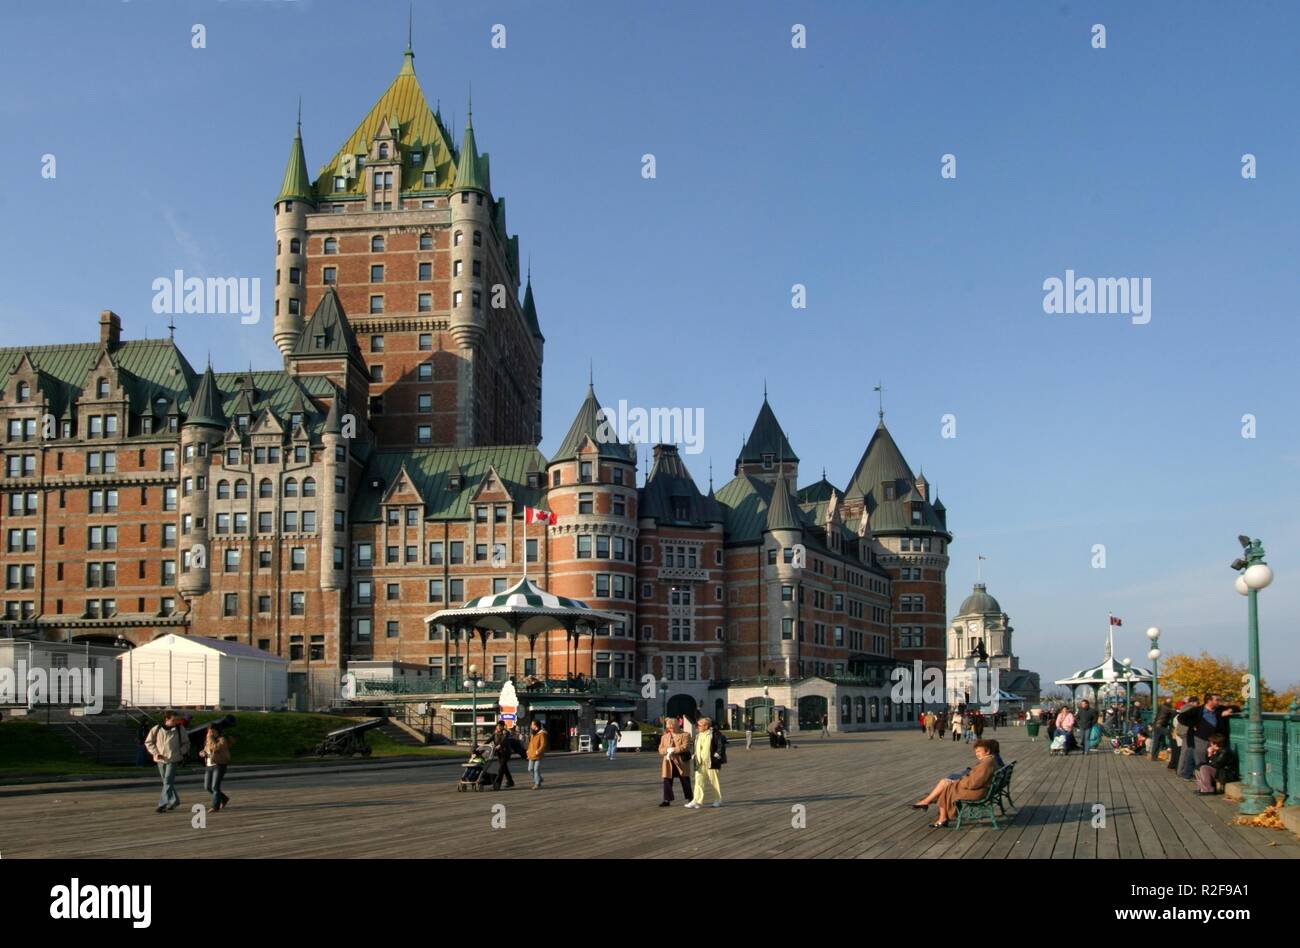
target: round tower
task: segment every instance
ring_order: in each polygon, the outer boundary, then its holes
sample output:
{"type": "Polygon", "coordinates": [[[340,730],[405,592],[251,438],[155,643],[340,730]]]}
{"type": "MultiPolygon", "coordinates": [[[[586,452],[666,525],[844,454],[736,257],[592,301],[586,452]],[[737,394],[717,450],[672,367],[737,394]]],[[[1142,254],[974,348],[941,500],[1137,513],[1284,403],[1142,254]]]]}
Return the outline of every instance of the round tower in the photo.
{"type": "Polygon", "coordinates": [[[287,356],[296,344],[305,322],[307,245],[306,216],[315,210],[315,197],[307,172],[299,122],[281,189],[275,203],[276,269],[273,339],[282,354],[287,356]]]}
{"type": "Polygon", "coordinates": [[[337,526],[336,513],[341,511],[346,519],[347,495],[347,447],[341,432],[341,396],[336,393],[328,411],[322,433],[322,454],[323,484],[319,495],[332,501],[320,511],[321,535],[321,589],[326,590],[342,590],[347,584],[347,532],[346,521],[342,529],[337,526]],[[344,478],[342,493],[337,490],[336,480],[340,477],[344,478]]]}
{"type": "Polygon", "coordinates": [[[209,495],[212,454],[220,443],[227,424],[221,408],[221,398],[212,369],[209,364],[191,401],[185,422],[181,429],[181,474],[182,495],[179,505],[181,520],[181,547],[186,568],[182,570],[178,583],[178,591],[187,599],[207,593],[210,588],[209,495]]]}
{"type": "Polygon", "coordinates": [[[492,209],[476,146],[470,111],[467,121],[450,200],[451,232],[450,330],[459,348],[469,350],[479,347],[486,329],[486,314],[487,299],[484,276],[487,265],[486,241],[489,235],[492,209]]]}

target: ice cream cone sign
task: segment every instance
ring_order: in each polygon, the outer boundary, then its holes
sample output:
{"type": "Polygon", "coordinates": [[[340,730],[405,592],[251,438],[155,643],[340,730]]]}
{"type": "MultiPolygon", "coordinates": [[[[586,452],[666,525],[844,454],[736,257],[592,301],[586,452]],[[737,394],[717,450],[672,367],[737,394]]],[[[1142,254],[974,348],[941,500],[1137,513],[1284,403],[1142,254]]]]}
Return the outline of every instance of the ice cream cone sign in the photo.
{"type": "Polygon", "coordinates": [[[518,703],[517,695],[512,680],[507,679],[501,691],[498,699],[501,715],[501,721],[509,728],[513,728],[516,720],[516,714],[518,703]]]}

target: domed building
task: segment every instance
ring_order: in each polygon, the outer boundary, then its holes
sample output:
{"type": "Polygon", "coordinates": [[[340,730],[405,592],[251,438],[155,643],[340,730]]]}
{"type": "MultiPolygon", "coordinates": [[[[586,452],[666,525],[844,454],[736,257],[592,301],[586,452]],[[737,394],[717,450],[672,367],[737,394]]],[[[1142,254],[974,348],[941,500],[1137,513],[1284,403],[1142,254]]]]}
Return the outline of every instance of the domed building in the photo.
{"type": "Polygon", "coordinates": [[[972,593],[963,601],[948,631],[946,670],[946,697],[949,705],[963,703],[968,699],[988,705],[996,691],[1022,699],[1026,708],[1038,702],[1040,694],[1040,682],[1038,673],[1020,668],[1018,657],[1012,651],[1013,627],[996,598],[989,594],[983,582],[974,584],[972,593]],[[986,667],[990,673],[989,679],[976,688],[976,667],[986,667]]]}

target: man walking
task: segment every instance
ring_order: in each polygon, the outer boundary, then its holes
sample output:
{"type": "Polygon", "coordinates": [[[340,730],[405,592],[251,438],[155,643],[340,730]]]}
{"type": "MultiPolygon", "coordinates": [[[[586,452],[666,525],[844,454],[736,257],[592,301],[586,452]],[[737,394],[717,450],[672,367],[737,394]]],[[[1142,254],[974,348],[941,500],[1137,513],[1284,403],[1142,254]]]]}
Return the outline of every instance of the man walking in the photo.
{"type": "Polygon", "coordinates": [[[146,748],[158,768],[162,784],[162,791],[156,813],[162,813],[176,808],[181,801],[174,785],[176,767],[183,761],[189,750],[190,744],[188,736],[177,715],[169,710],[163,715],[163,724],[152,727],[146,739],[146,748]]]}
{"type": "Polygon", "coordinates": [[[605,742],[607,753],[607,759],[611,761],[615,759],[618,741],[621,731],[616,721],[611,718],[607,723],[603,732],[603,738],[605,742]]]}
{"type": "Polygon", "coordinates": [[[1086,698],[1080,701],[1079,710],[1076,716],[1076,723],[1079,729],[1081,746],[1084,756],[1088,753],[1092,744],[1092,731],[1097,720],[1096,713],[1086,698]]]}
{"type": "Polygon", "coordinates": [[[713,729],[711,719],[702,716],[697,723],[697,733],[694,743],[693,761],[695,780],[695,788],[692,800],[686,804],[686,808],[699,809],[703,807],[706,794],[706,785],[711,788],[715,799],[711,806],[718,809],[722,804],[722,797],[720,785],[720,769],[726,762],[726,739],[721,733],[713,729]]]}
{"type": "Polygon", "coordinates": [[[1173,746],[1170,737],[1170,725],[1174,712],[1172,705],[1168,699],[1158,704],[1152,724],[1151,757],[1153,761],[1159,760],[1159,755],[1163,745],[1167,743],[1173,746]]]}
{"type": "Polygon", "coordinates": [[[1187,699],[1182,709],[1175,718],[1179,733],[1182,738],[1182,744],[1177,771],[1180,778],[1187,780],[1194,780],[1195,760],[1195,749],[1197,741],[1192,729],[1184,719],[1184,715],[1200,710],[1199,699],[1194,695],[1187,699]]]}
{"type": "Polygon", "coordinates": [[[755,727],[756,726],[752,715],[746,718],[745,728],[746,742],[746,750],[752,749],[752,745],[755,727]]]}
{"type": "Polygon", "coordinates": [[[823,739],[829,736],[828,725],[828,714],[823,713],[821,717],[821,731],[820,738],[823,739]]]}
{"type": "Polygon", "coordinates": [[[530,724],[531,734],[526,753],[528,761],[527,768],[533,779],[533,790],[540,789],[542,784],[541,763],[548,746],[547,736],[537,719],[533,719],[530,724]]]}

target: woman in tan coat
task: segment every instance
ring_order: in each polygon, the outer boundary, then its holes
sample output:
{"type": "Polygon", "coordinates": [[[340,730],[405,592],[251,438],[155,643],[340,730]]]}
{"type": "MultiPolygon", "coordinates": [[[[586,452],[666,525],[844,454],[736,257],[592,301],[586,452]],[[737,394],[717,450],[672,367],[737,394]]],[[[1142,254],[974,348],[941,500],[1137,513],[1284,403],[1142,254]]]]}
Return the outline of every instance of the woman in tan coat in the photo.
{"type": "Polygon", "coordinates": [[[665,721],[665,730],[659,745],[659,753],[661,757],[661,775],[663,791],[661,807],[669,807],[674,799],[673,788],[674,779],[680,780],[684,797],[689,801],[692,795],[688,771],[691,752],[691,744],[688,736],[676,728],[676,723],[671,717],[665,721]]]}
{"type": "Polygon", "coordinates": [[[978,800],[984,796],[997,768],[995,755],[990,741],[980,740],[975,743],[974,748],[977,762],[971,770],[959,779],[942,786],[937,801],[939,809],[938,821],[929,825],[933,828],[947,827],[950,821],[956,814],[956,805],[958,800],[978,800]]]}

